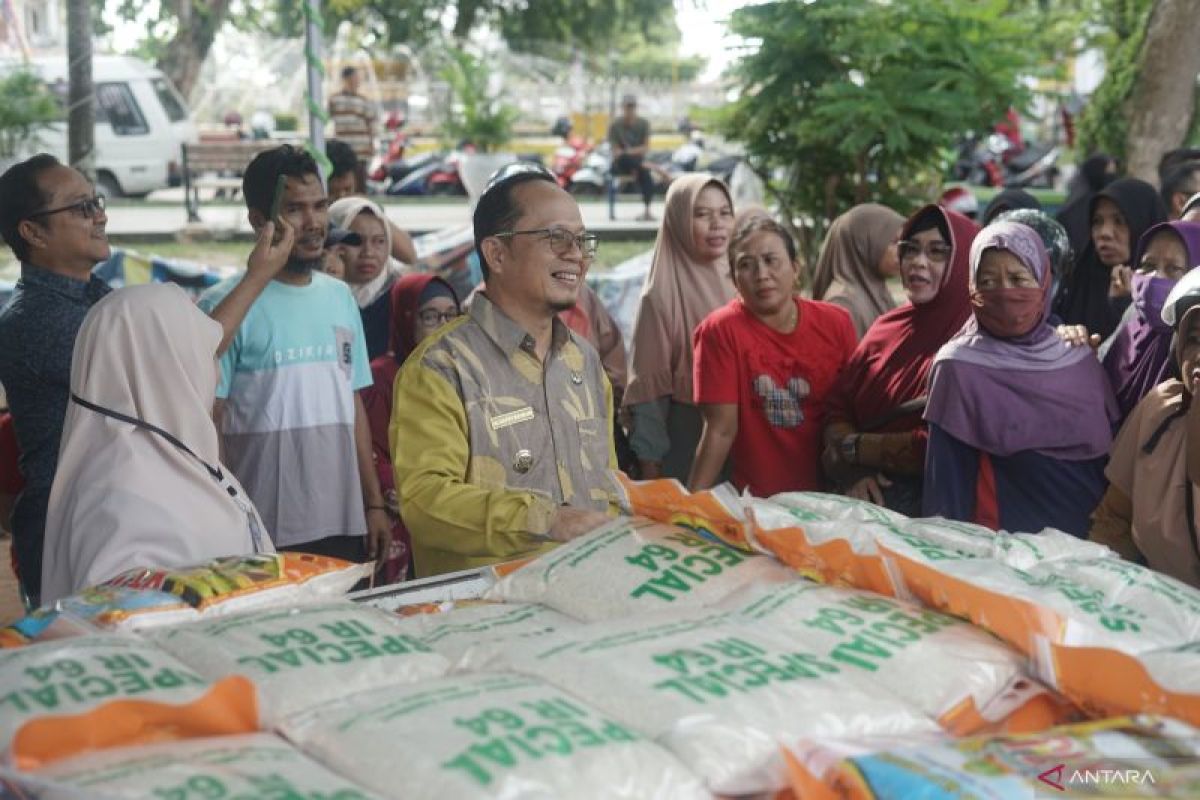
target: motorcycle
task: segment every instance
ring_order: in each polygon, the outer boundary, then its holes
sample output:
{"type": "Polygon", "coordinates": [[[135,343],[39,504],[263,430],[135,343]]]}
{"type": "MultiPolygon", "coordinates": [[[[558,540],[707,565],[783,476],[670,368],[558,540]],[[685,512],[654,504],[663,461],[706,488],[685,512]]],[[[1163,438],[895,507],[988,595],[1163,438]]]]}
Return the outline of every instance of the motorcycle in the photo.
{"type": "Polygon", "coordinates": [[[1031,145],[1017,153],[1012,153],[1014,146],[1011,140],[1004,135],[993,133],[982,142],[973,134],[966,137],[959,143],[953,171],[954,179],[975,185],[1015,188],[1033,187],[1052,188],[1056,185],[1059,175],[1057,162],[1062,150],[1056,145],[1050,146],[1031,145]]]}

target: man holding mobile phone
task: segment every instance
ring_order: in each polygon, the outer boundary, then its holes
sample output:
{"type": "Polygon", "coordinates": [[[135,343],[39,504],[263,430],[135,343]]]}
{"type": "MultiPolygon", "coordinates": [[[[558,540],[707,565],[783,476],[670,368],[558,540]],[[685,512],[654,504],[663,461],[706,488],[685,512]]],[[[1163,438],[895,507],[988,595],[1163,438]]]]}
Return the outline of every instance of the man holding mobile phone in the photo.
{"type": "MultiPolygon", "coordinates": [[[[373,465],[370,432],[359,391],[372,383],[360,315],[347,285],[321,271],[328,227],[328,199],[314,159],[301,149],[286,145],[256,155],[244,172],[243,189],[251,225],[259,231],[273,214],[296,231],[288,263],[254,303],[222,360],[214,417],[224,440],[225,462],[249,493],[278,549],[316,553],[356,561],[384,557],[391,526],[373,465]]],[[[237,280],[230,278],[206,292],[199,303],[206,311],[216,306],[237,280]]]]}

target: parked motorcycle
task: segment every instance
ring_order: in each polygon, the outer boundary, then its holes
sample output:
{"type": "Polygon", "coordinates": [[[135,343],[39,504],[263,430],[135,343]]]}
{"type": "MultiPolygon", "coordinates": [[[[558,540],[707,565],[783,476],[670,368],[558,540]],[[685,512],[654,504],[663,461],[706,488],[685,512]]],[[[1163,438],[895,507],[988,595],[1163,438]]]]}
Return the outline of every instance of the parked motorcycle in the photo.
{"type": "Polygon", "coordinates": [[[1042,146],[1031,144],[1019,153],[1012,153],[1013,143],[1009,138],[994,132],[981,142],[973,133],[960,141],[953,170],[954,179],[975,185],[1017,188],[1032,187],[1054,188],[1059,176],[1057,162],[1062,150],[1057,146],[1042,146]]]}

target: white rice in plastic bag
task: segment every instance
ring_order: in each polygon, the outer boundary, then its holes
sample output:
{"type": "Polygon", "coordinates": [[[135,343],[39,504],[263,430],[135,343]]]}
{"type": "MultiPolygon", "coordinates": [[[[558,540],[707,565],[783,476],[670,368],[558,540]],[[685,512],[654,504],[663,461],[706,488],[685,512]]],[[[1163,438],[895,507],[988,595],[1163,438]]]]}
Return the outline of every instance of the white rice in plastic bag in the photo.
{"type": "Polygon", "coordinates": [[[0,652],[0,759],[27,769],[95,747],[120,745],[122,737],[155,735],[164,738],[173,737],[181,727],[204,728],[206,719],[197,720],[186,707],[208,697],[208,713],[217,715],[211,722],[222,728],[213,734],[257,728],[258,719],[252,690],[243,680],[237,683],[246,690],[210,696],[213,684],[150,642],[119,635],[95,634],[37,643],[0,652]],[[104,720],[78,717],[119,701],[145,701],[120,706],[120,712],[104,720]],[[13,741],[24,728],[36,722],[42,730],[35,741],[13,741]],[[47,734],[46,725],[63,725],[59,734],[47,734]]]}
{"type": "Polygon", "coordinates": [[[439,613],[422,613],[401,618],[401,628],[450,660],[457,671],[473,671],[491,667],[506,645],[514,640],[541,637],[565,629],[578,627],[580,623],[565,615],[541,605],[495,603],[485,602],[455,606],[439,613]]]}
{"type": "Polygon", "coordinates": [[[541,603],[581,621],[595,621],[676,609],[693,609],[713,604],[739,588],[761,582],[787,582],[798,579],[793,572],[768,557],[749,554],[692,534],[680,527],[633,518],[621,518],[545,554],[500,580],[490,589],[486,598],[506,602],[541,603]]]}
{"type": "Polygon", "coordinates": [[[265,717],[272,720],[361,691],[445,675],[451,666],[446,658],[403,630],[398,617],[377,609],[348,602],[339,602],[232,615],[154,633],[156,642],[202,674],[212,678],[233,674],[247,675],[260,689],[265,717]]]}
{"type": "Polygon", "coordinates": [[[972,733],[986,722],[999,722],[1043,689],[1024,674],[1025,659],[1008,645],[968,623],[913,604],[868,592],[804,582],[781,586],[753,587],[728,598],[721,606],[735,609],[735,616],[752,624],[756,633],[779,638],[818,653],[841,668],[848,677],[886,690],[957,733],[972,733]]]}
{"type": "Polygon", "coordinates": [[[514,644],[506,654],[514,670],[544,678],[669,748],[717,794],[741,794],[778,790],[787,784],[780,748],[802,739],[938,733],[937,723],[893,695],[849,676],[848,670],[814,649],[762,635],[742,621],[719,612],[663,615],[596,624],[577,631],[514,644]]]}
{"type": "Polygon", "coordinates": [[[370,789],[395,800],[559,800],[690,800],[709,797],[698,780],[666,751],[583,702],[535,678],[503,674],[452,677],[415,685],[369,692],[291,718],[282,725],[286,736],[313,756],[342,773],[359,777],[370,789]]]}
{"type": "Polygon", "coordinates": [[[249,734],[138,746],[87,755],[57,763],[35,774],[37,778],[59,788],[44,790],[43,800],[53,800],[79,793],[94,800],[117,798],[124,800],[196,800],[248,798],[327,798],[331,800],[371,800],[379,796],[328,770],[283,740],[271,734],[249,734]]]}

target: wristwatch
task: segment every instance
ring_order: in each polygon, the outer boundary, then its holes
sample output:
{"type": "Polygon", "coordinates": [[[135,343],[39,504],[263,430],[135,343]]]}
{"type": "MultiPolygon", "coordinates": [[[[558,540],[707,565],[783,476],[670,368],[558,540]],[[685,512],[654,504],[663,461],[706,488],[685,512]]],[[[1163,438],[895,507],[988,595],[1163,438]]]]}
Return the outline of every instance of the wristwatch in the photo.
{"type": "Polygon", "coordinates": [[[851,434],[842,438],[839,444],[839,454],[846,463],[853,464],[857,463],[858,446],[861,434],[851,434]]]}

